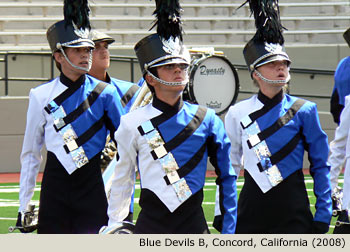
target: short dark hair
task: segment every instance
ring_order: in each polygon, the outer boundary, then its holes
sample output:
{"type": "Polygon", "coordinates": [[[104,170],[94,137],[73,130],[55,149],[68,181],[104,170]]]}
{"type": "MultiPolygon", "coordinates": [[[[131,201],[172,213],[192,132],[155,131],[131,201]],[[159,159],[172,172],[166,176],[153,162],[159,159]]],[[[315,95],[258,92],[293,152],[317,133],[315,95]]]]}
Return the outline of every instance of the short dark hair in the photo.
{"type": "MultiPolygon", "coordinates": [[[[52,55],[54,62],[55,60],[55,64],[58,70],[61,72],[61,68],[62,70],[61,65],[58,61],[57,62],[54,56],[54,54],[52,55]]],[[[61,53],[59,51],[54,52],[57,53],[55,52],[61,53]]]]}
{"type": "MultiPolygon", "coordinates": [[[[157,67],[153,67],[155,68],[150,68],[148,69],[150,73],[154,75],[155,77],[159,78],[158,74],[157,67]]],[[[147,84],[147,85],[152,93],[153,95],[155,92],[154,87],[148,84],[147,80],[144,78],[147,84]]]]}

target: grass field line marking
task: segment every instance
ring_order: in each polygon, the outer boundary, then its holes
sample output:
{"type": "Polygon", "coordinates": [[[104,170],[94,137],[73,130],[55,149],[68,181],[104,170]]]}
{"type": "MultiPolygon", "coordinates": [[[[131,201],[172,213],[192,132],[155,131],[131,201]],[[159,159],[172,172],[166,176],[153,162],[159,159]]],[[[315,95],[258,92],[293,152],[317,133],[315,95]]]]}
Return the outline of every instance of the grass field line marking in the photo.
{"type": "MultiPolygon", "coordinates": [[[[216,183],[214,182],[207,182],[206,181],[205,186],[216,186],[216,183]]],[[[236,182],[237,187],[238,186],[241,186],[245,183],[243,182],[236,182]]]]}
{"type": "Polygon", "coordinates": [[[19,185],[5,186],[1,186],[0,184],[0,189],[7,188],[19,188],[19,185]]]}
{"type": "Polygon", "coordinates": [[[17,220],[17,218],[4,217],[0,217],[0,220],[17,220]]]}
{"type": "MultiPolygon", "coordinates": [[[[5,200],[1,199],[0,202],[0,207],[19,207],[19,205],[20,205],[18,200],[11,200],[13,201],[5,200]]],[[[31,201],[31,203],[37,206],[39,205],[39,201],[37,200],[38,201],[33,200],[35,201],[31,201]]]]}
{"type": "MultiPolygon", "coordinates": [[[[314,183],[313,179],[305,179],[305,183],[314,183]]],[[[343,183],[344,181],[344,179],[339,178],[338,181],[338,183],[343,183]]]]}
{"type": "Polygon", "coordinates": [[[0,202],[19,202],[19,200],[13,199],[0,199],[0,202]]]}
{"type": "MultiPolygon", "coordinates": [[[[1,185],[0,183],[0,188],[19,188],[19,184],[15,185],[1,185]]],[[[36,185],[35,188],[41,188],[41,186],[40,185],[36,185]]]]}
{"type": "MultiPolygon", "coordinates": [[[[0,189],[0,193],[10,193],[17,192],[18,193],[19,192],[19,188],[15,188],[11,189],[0,189]]],[[[40,191],[40,188],[35,188],[34,191],[40,191]]]]}
{"type": "Polygon", "coordinates": [[[0,207],[19,207],[19,203],[1,203],[0,201],[0,207]]]}

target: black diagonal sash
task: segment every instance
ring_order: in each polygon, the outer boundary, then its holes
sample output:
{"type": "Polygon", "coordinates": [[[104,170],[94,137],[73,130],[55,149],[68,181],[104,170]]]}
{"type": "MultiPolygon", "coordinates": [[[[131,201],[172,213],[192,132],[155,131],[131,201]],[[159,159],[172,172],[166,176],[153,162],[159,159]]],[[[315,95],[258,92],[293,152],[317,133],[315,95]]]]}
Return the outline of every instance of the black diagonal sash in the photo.
{"type": "MultiPolygon", "coordinates": [[[[278,163],[291,153],[297,146],[301,137],[302,133],[300,132],[296,133],[293,138],[284,146],[278,151],[270,156],[270,162],[271,166],[270,167],[278,163]]],[[[260,161],[257,165],[259,168],[260,172],[261,172],[269,168],[269,167],[264,167],[260,161]]]]}
{"type": "Polygon", "coordinates": [[[58,131],[75,120],[77,118],[88,109],[92,106],[93,103],[97,100],[99,96],[107,86],[108,84],[104,82],[100,82],[92,91],[84,101],[73,111],[60,120],[60,125],[54,124],[54,128],[58,131]]]}
{"type": "MultiPolygon", "coordinates": [[[[189,161],[177,170],[177,171],[179,178],[183,178],[184,177],[192,171],[198,164],[202,159],[206,150],[207,142],[205,142],[200,148],[193,156],[189,161]]],[[[171,184],[167,176],[164,176],[164,180],[166,181],[167,185],[169,185],[171,184]]]]}
{"type": "MultiPolygon", "coordinates": [[[[58,107],[68,98],[76,91],[82,86],[80,85],[73,85],[69,87],[55,98],[54,97],[53,101],[57,106],[58,107]]],[[[50,114],[52,113],[52,109],[53,109],[49,103],[45,108],[44,108],[47,113],[50,114]]]]}
{"type": "Polygon", "coordinates": [[[136,85],[132,85],[128,90],[123,96],[121,99],[121,103],[123,107],[125,107],[133,97],[138,90],[139,88],[140,87],[136,85]]]}
{"type": "Polygon", "coordinates": [[[305,103],[306,101],[302,99],[297,99],[283,116],[281,117],[274,123],[269,127],[260,132],[255,136],[254,136],[256,140],[252,142],[250,137],[247,142],[250,149],[256,145],[257,144],[266,139],[272,135],[289,122],[295,115],[299,110],[305,103]]]}
{"type": "Polygon", "coordinates": [[[261,117],[267,113],[278,104],[280,103],[280,100],[275,99],[273,102],[263,106],[261,109],[255,111],[248,115],[248,118],[249,116],[251,122],[249,124],[245,125],[244,125],[241,123],[242,128],[244,129],[248,127],[255,121],[260,117],[261,117]]]}
{"type": "Polygon", "coordinates": [[[80,136],[75,140],[72,141],[75,141],[73,149],[72,150],[69,144],[65,144],[64,147],[64,148],[67,154],[68,153],[81,146],[94,136],[96,132],[97,132],[103,127],[104,123],[104,115],[87,130],[80,136]]]}
{"type": "MultiPolygon", "coordinates": [[[[205,117],[207,111],[208,110],[204,107],[199,106],[195,114],[192,119],[185,128],[181,131],[172,139],[166,143],[163,146],[167,152],[169,152],[176,148],[176,147],[180,145],[198,129],[205,117]]],[[[159,158],[156,154],[154,150],[152,150],[151,153],[153,157],[155,160],[159,158]]]]}
{"type": "MultiPolygon", "coordinates": [[[[159,125],[171,118],[171,117],[177,113],[174,112],[170,114],[168,113],[162,113],[159,115],[151,119],[150,118],[151,125],[152,123],[153,128],[155,128],[159,125]]],[[[142,136],[146,134],[148,132],[144,132],[144,130],[141,125],[140,127],[139,125],[138,130],[139,132],[142,136]]]]}

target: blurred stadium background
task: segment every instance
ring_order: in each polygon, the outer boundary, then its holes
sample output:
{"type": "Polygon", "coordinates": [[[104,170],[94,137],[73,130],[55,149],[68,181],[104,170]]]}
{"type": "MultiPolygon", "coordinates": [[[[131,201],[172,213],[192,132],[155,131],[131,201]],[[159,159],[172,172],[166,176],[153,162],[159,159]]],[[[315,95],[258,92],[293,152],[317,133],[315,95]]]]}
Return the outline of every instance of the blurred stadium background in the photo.
{"type": "MultiPolygon", "coordinates": [[[[0,133],[0,175],[7,173],[16,173],[20,171],[19,159],[25,126],[29,90],[47,81],[58,74],[52,62],[45,34],[48,27],[55,22],[62,19],[63,0],[0,0],[0,118],[1,122],[0,133]]],[[[341,35],[350,25],[350,1],[344,0],[279,0],[282,24],[287,28],[284,34],[287,52],[292,60],[290,93],[317,102],[322,126],[331,141],[334,136],[335,125],[329,112],[329,101],[333,86],[333,73],[339,61],[350,54],[348,46],[341,35]]],[[[240,86],[238,101],[249,97],[255,90],[245,66],[242,51],[245,44],[255,32],[254,21],[250,14],[247,6],[237,9],[245,0],[182,0],[181,3],[184,10],[183,17],[185,35],[184,40],[189,48],[213,48],[224,55],[235,67],[238,75],[240,86]]],[[[91,10],[90,16],[92,27],[107,33],[116,39],[116,43],[111,45],[112,63],[109,72],[112,77],[135,82],[142,76],[133,50],[134,44],[148,33],[153,21],[154,0],[90,0],[91,10]]],[[[1,184],[0,189],[0,233],[7,233],[8,226],[14,224],[18,207],[18,184],[1,184]]],[[[209,177],[206,186],[205,212],[210,226],[213,217],[214,197],[214,180],[209,177]]],[[[311,204],[315,204],[312,190],[312,181],[307,177],[308,190],[311,204]]],[[[39,187],[37,187],[34,200],[38,200],[39,187]]],[[[308,168],[307,158],[303,167],[308,168]]],[[[240,177],[239,191],[243,182],[240,177]]],[[[334,224],[334,219],[330,233],[334,224]]]]}
{"type": "MultiPolygon", "coordinates": [[[[1,122],[0,133],[0,158],[2,162],[0,173],[11,173],[20,171],[19,157],[24,133],[29,90],[59,74],[52,63],[45,34],[48,27],[55,22],[63,18],[63,0],[1,0],[0,5],[0,115],[1,122]]],[[[335,126],[329,112],[329,101],[333,85],[333,73],[340,59],[349,55],[349,48],[342,36],[343,32],[350,26],[350,5],[348,0],[309,0],[279,0],[282,24],[288,29],[284,32],[286,49],[292,61],[292,79],[289,93],[317,102],[322,126],[329,137],[329,142],[333,139],[335,126]]],[[[182,0],[181,3],[184,10],[183,17],[185,35],[184,40],[189,48],[209,47],[221,52],[233,64],[237,71],[240,85],[238,100],[245,99],[256,91],[246,69],[242,52],[243,47],[255,32],[254,21],[250,14],[247,6],[237,9],[245,0],[182,0]]],[[[112,63],[109,73],[114,77],[135,82],[141,77],[139,67],[132,48],[139,39],[148,34],[154,18],[152,14],[155,4],[153,0],[90,0],[91,13],[90,18],[93,27],[109,34],[117,40],[111,45],[112,63]]],[[[305,161],[305,169],[309,166],[305,161]]]]}

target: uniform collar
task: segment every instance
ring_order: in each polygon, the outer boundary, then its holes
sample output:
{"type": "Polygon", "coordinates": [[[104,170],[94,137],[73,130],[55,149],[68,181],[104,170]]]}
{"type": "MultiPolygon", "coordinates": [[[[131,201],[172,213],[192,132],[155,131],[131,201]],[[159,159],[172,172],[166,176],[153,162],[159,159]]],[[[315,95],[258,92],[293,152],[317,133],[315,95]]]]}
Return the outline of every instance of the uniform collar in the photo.
{"type": "Polygon", "coordinates": [[[178,113],[182,107],[183,105],[183,100],[181,96],[179,100],[174,106],[172,106],[160,100],[156,97],[155,93],[153,93],[153,99],[152,106],[165,113],[174,114],[178,113]]]}
{"type": "Polygon", "coordinates": [[[86,75],[84,74],[80,76],[78,80],[74,82],[67,77],[62,73],[61,72],[60,78],[60,82],[69,88],[69,87],[76,86],[81,86],[85,81],[86,75]]]}
{"type": "Polygon", "coordinates": [[[111,83],[111,79],[108,73],[106,73],[106,81],[104,82],[108,83],[111,83]]]}
{"type": "Polygon", "coordinates": [[[282,90],[272,98],[270,98],[266,96],[259,90],[258,94],[258,98],[260,102],[261,102],[265,105],[277,104],[281,102],[282,101],[284,97],[283,90],[282,90]]]}

